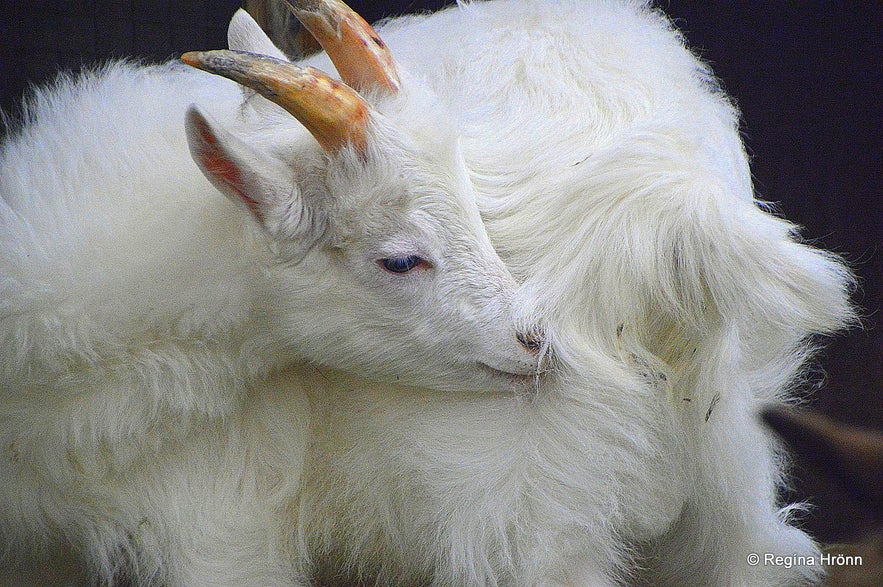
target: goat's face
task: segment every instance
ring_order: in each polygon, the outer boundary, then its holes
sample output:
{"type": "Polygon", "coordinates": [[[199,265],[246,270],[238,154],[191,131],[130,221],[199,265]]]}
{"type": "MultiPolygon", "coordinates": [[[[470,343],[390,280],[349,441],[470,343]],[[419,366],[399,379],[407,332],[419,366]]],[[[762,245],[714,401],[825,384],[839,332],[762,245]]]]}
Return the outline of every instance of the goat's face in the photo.
{"type": "MultiPolygon", "coordinates": [[[[515,309],[516,283],[491,245],[474,200],[466,169],[457,147],[455,133],[442,131],[426,119],[432,98],[401,92],[395,78],[395,92],[375,92],[376,109],[352,90],[313,70],[294,69],[295,90],[274,88],[272,96],[297,91],[293,104],[281,104],[311,132],[311,138],[293,120],[269,149],[255,147],[210,123],[194,108],[188,113],[187,128],[192,155],[205,174],[220,190],[239,203],[263,226],[280,261],[272,270],[278,326],[299,355],[312,362],[379,379],[449,390],[506,391],[534,385],[542,343],[537,330],[520,324],[515,309]]],[[[249,54],[213,53],[186,56],[187,62],[235,78],[252,66],[271,71],[272,81],[262,78],[258,90],[286,75],[292,65],[249,54]]]]}
{"type": "Polygon", "coordinates": [[[514,307],[516,284],[491,245],[472,195],[462,160],[453,144],[417,145],[402,133],[403,141],[384,141],[382,148],[370,150],[366,160],[344,156],[330,162],[325,173],[328,201],[336,204],[326,217],[326,236],[289,275],[298,293],[286,296],[290,304],[314,312],[313,325],[307,333],[302,322],[290,326],[298,339],[305,341],[312,360],[399,381],[447,389],[504,389],[529,382],[537,367],[539,342],[519,332],[514,307]],[[323,283],[313,294],[303,290],[301,270],[309,272],[312,284],[323,283]],[[312,302],[305,308],[294,297],[312,302]]]}

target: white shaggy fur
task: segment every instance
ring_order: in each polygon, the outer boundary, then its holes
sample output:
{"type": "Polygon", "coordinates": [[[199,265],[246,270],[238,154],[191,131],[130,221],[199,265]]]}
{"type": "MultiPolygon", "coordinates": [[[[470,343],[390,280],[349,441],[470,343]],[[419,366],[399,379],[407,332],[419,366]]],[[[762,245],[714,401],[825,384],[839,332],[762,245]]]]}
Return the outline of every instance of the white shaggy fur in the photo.
{"type": "MultiPolygon", "coordinates": [[[[817,549],[775,504],[782,463],[753,418],[758,404],[783,400],[806,360],[808,335],[835,331],[849,321],[849,274],[834,257],[794,241],[792,227],[755,203],[734,109],[667,21],[640,1],[497,0],[389,22],[379,29],[402,70],[403,90],[396,98],[368,97],[375,110],[366,162],[349,150],[329,157],[292,117],[231,83],[175,64],[155,68],[116,64],[41,92],[31,102],[26,123],[3,147],[0,162],[0,539],[7,564],[57,566],[52,584],[110,583],[126,575],[135,586],[293,585],[359,579],[384,585],[800,585],[815,582],[819,568],[749,566],[747,554],[813,555],[817,549]],[[189,157],[184,115],[192,103],[200,111],[187,116],[192,149],[200,153],[200,129],[216,137],[263,206],[262,222],[218,194],[189,157]],[[542,330],[552,351],[548,371],[524,385],[537,360],[514,341],[517,330],[542,330]],[[411,252],[433,258],[434,268],[415,275],[389,276],[374,261],[411,252]]],[[[234,48],[273,52],[241,13],[230,26],[234,48]]],[[[332,73],[324,55],[309,63],[332,73]]]]}

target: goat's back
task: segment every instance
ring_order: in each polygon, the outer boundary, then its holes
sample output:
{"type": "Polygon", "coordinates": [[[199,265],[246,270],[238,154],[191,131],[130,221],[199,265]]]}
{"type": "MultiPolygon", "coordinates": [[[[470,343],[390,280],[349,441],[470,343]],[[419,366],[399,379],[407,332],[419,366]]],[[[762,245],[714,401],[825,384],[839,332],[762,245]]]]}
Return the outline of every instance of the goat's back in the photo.
{"type": "Polygon", "coordinates": [[[216,193],[191,160],[183,130],[186,107],[196,101],[215,116],[231,118],[241,100],[237,86],[177,64],[150,67],[115,62],[74,79],[62,75],[53,87],[36,91],[25,106],[24,124],[13,133],[0,152],[0,344],[4,350],[1,369],[9,376],[42,368],[52,370],[122,351],[136,340],[146,346],[167,336],[186,338],[191,332],[221,332],[241,311],[244,283],[239,277],[253,256],[245,239],[230,240],[229,235],[243,233],[242,219],[227,200],[216,193]]]}

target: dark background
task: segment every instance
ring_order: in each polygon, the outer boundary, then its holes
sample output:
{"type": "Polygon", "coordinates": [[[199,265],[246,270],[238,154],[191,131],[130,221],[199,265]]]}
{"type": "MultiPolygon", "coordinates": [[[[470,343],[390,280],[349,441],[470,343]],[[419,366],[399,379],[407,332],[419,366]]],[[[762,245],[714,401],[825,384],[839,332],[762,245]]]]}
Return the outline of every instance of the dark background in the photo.
{"type": "MultiPolygon", "coordinates": [[[[832,339],[820,359],[823,374],[815,379],[814,407],[843,421],[883,429],[883,321],[878,314],[883,306],[883,196],[881,188],[883,113],[883,4],[877,1],[833,2],[722,0],[699,2],[663,0],[659,4],[686,35],[691,46],[708,61],[742,110],[745,141],[752,155],[756,189],[762,199],[776,202],[781,214],[805,228],[803,235],[812,242],[843,255],[850,262],[861,280],[854,300],[863,308],[865,329],[832,339]]],[[[168,59],[188,50],[226,47],[226,24],[240,2],[236,0],[120,1],[95,0],[82,2],[0,1],[0,107],[13,115],[26,85],[51,79],[58,70],[75,70],[111,57],[140,56],[152,61],[168,59]]],[[[821,486],[800,466],[794,498],[811,498],[819,507],[805,524],[823,540],[840,540],[840,522],[860,514],[836,489],[821,486]]],[[[348,3],[371,22],[385,15],[436,8],[446,4],[440,0],[394,0],[370,2],[354,0],[348,3]]]]}

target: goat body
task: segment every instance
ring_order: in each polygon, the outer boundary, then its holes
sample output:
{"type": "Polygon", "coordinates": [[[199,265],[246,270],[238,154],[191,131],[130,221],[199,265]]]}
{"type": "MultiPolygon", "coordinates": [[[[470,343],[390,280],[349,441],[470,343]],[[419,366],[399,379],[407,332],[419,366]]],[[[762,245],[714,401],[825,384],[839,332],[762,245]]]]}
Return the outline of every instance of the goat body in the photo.
{"type": "MultiPolygon", "coordinates": [[[[749,553],[812,556],[817,548],[775,505],[782,460],[752,416],[759,403],[782,401],[808,356],[807,336],[837,330],[850,320],[848,273],[834,257],[796,242],[792,227],[755,203],[735,110],[665,18],[642,2],[495,0],[389,21],[378,29],[401,70],[401,91],[393,96],[362,92],[372,110],[367,150],[327,153],[289,113],[225,80],[174,63],[153,67],[117,63],[38,92],[27,107],[26,122],[0,154],[0,543],[17,564],[66,558],[85,569],[79,580],[109,584],[123,576],[143,585],[284,585],[363,580],[392,585],[798,585],[816,581],[819,568],[750,566],[749,553]],[[428,261],[405,275],[391,275],[374,261],[394,258],[428,261]],[[551,357],[538,357],[516,333],[542,331],[551,357]],[[236,166],[212,166],[217,155],[236,166]]],[[[230,26],[231,49],[281,55],[241,12],[230,26]]],[[[334,71],[323,53],[305,64],[334,71]]]]}

